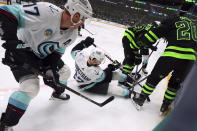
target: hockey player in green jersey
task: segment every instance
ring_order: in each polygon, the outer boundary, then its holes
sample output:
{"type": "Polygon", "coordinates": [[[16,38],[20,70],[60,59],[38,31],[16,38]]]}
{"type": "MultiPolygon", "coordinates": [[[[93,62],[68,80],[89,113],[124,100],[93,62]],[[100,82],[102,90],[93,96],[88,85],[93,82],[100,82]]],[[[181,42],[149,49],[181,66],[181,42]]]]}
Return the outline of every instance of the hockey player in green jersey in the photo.
{"type": "MultiPolygon", "coordinates": [[[[124,50],[124,55],[125,57],[123,61],[123,65],[122,69],[123,73],[128,74],[130,74],[136,65],[137,65],[141,64],[142,60],[142,55],[140,54],[140,50],[144,50],[144,49],[148,50],[148,48],[150,48],[155,51],[157,49],[151,44],[152,45],[145,44],[140,41],[135,41],[144,33],[142,32],[148,31],[152,28],[154,28],[158,26],[158,22],[154,22],[145,26],[136,26],[130,27],[125,30],[124,35],[122,39],[122,42],[124,50]]],[[[135,74],[135,79],[137,79],[141,76],[139,74],[135,74]]],[[[121,84],[127,86],[125,83],[118,82],[121,84]]]]}
{"type": "Polygon", "coordinates": [[[146,82],[144,85],[140,94],[133,97],[133,100],[138,107],[144,106],[143,105],[147,97],[152,94],[158,83],[164,78],[171,72],[172,72],[172,74],[168,84],[168,88],[167,88],[164,96],[163,103],[160,110],[162,112],[164,112],[168,110],[169,106],[175,98],[176,94],[180,87],[180,83],[183,82],[190,68],[190,67],[196,59],[196,55],[197,29],[197,25],[196,21],[188,18],[187,17],[183,17],[175,16],[176,17],[169,18],[161,22],[160,26],[157,27],[145,32],[140,36],[138,40],[149,45],[150,45],[154,44],[156,40],[162,37],[164,37],[168,42],[167,46],[161,57],[158,60],[154,67],[154,68],[151,73],[148,77],[146,82]]]}

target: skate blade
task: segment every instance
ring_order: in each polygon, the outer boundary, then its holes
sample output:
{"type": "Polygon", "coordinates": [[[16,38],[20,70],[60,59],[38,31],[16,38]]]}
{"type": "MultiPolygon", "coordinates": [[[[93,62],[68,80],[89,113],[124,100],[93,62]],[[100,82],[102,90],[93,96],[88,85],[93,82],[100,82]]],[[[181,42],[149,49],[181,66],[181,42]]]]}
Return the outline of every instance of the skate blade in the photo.
{"type": "Polygon", "coordinates": [[[166,117],[169,113],[170,115],[171,109],[170,107],[169,109],[164,112],[160,112],[160,116],[162,117],[166,117]]]}
{"type": "Polygon", "coordinates": [[[141,111],[142,110],[142,106],[140,106],[133,101],[133,99],[131,99],[132,102],[137,111],[141,111]]]}
{"type": "Polygon", "coordinates": [[[71,98],[65,99],[60,99],[58,98],[53,97],[49,98],[49,100],[56,101],[66,101],[70,99],[71,98]]]}

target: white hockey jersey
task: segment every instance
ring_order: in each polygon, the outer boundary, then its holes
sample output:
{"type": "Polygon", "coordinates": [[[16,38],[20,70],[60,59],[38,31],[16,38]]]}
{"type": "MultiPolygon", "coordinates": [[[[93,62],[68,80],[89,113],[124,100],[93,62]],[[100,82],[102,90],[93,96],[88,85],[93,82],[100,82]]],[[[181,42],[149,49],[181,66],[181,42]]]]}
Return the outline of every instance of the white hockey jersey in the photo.
{"type": "Polygon", "coordinates": [[[84,51],[81,51],[77,53],[75,57],[75,69],[76,67],[75,72],[74,79],[78,82],[79,86],[82,86],[81,90],[83,90],[88,89],[92,87],[97,83],[103,81],[105,78],[105,74],[103,70],[98,66],[97,67],[93,66],[88,66],[87,63],[89,57],[88,57],[84,51]]]}
{"type": "Polygon", "coordinates": [[[11,5],[7,6],[7,5],[0,6],[0,8],[12,14],[17,18],[18,22],[18,27],[20,30],[18,31],[18,35],[19,39],[23,41],[26,45],[26,46],[31,48],[35,53],[35,54],[41,58],[45,58],[48,55],[55,51],[59,53],[61,55],[63,55],[66,48],[68,46],[74,42],[77,36],[77,30],[72,28],[70,28],[65,30],[61,30],[60,27],[61,18],[63,10],[60,8],[50,3],[44,2],[38,2],[33,4],[27,5],[11,5]]]}

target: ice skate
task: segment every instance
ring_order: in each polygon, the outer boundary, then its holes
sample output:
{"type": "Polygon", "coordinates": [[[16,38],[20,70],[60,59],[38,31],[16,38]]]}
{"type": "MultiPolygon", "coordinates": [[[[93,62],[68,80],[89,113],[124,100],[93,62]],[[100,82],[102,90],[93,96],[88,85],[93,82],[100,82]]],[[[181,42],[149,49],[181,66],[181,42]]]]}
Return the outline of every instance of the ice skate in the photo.
{"type": "Polygon", "coordinates": [[[129,89],[133,88],[132,85],[131,85],[127,82],[118,82],[118,86],[122,87],[123,88],[129,89]]]}
{"type": "Polygon", "coordinates": [[[65,101],[63,100],[69,100],[70,99],[70,95],[69,95],[65,93],[63,93],[59,94],[55,92],[53,92],[51,96],[50,100],[54,100],[63,101],[61,100],[65,101]]]}
{"type": "Polygon", "coordinates": [[[160,109],[160,115],[164,117],[168,115],[171,111],[171,102],[167,100],[164,100],[162,105],[160,109]]]}
{"type": "Polygon", "coordinates": [[[141,110],[141,106],[142,107],[144,103],[147,98],[147,96],[145,95],[136,93],[132,99],[132,102],[138,111],[141,110]]]}

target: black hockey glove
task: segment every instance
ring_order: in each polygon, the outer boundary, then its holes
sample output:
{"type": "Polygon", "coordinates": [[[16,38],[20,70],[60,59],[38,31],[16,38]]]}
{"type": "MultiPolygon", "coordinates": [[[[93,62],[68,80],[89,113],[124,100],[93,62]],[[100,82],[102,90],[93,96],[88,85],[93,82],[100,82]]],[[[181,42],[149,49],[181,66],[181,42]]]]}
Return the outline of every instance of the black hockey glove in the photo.
{"type": "Polygon", "coordinates": [[[109,70],[113,71],[117,70],[120,66],[119,65],[109,64],[108,66],[109,70]]]}
{"type": "Polygon", "coordinates": [[[114,65],[116,69],[120,68],[121,64],[122,63],[120,63],[116,60],[114,60],[113,62],[113,66],[114,65]]]}
{"type": "Polygon", "coordinates": [[[89,47],[90,46],[94,43],[94,39],[88,36],[83,42],[83,44],[85,47],[89,47]]]}

